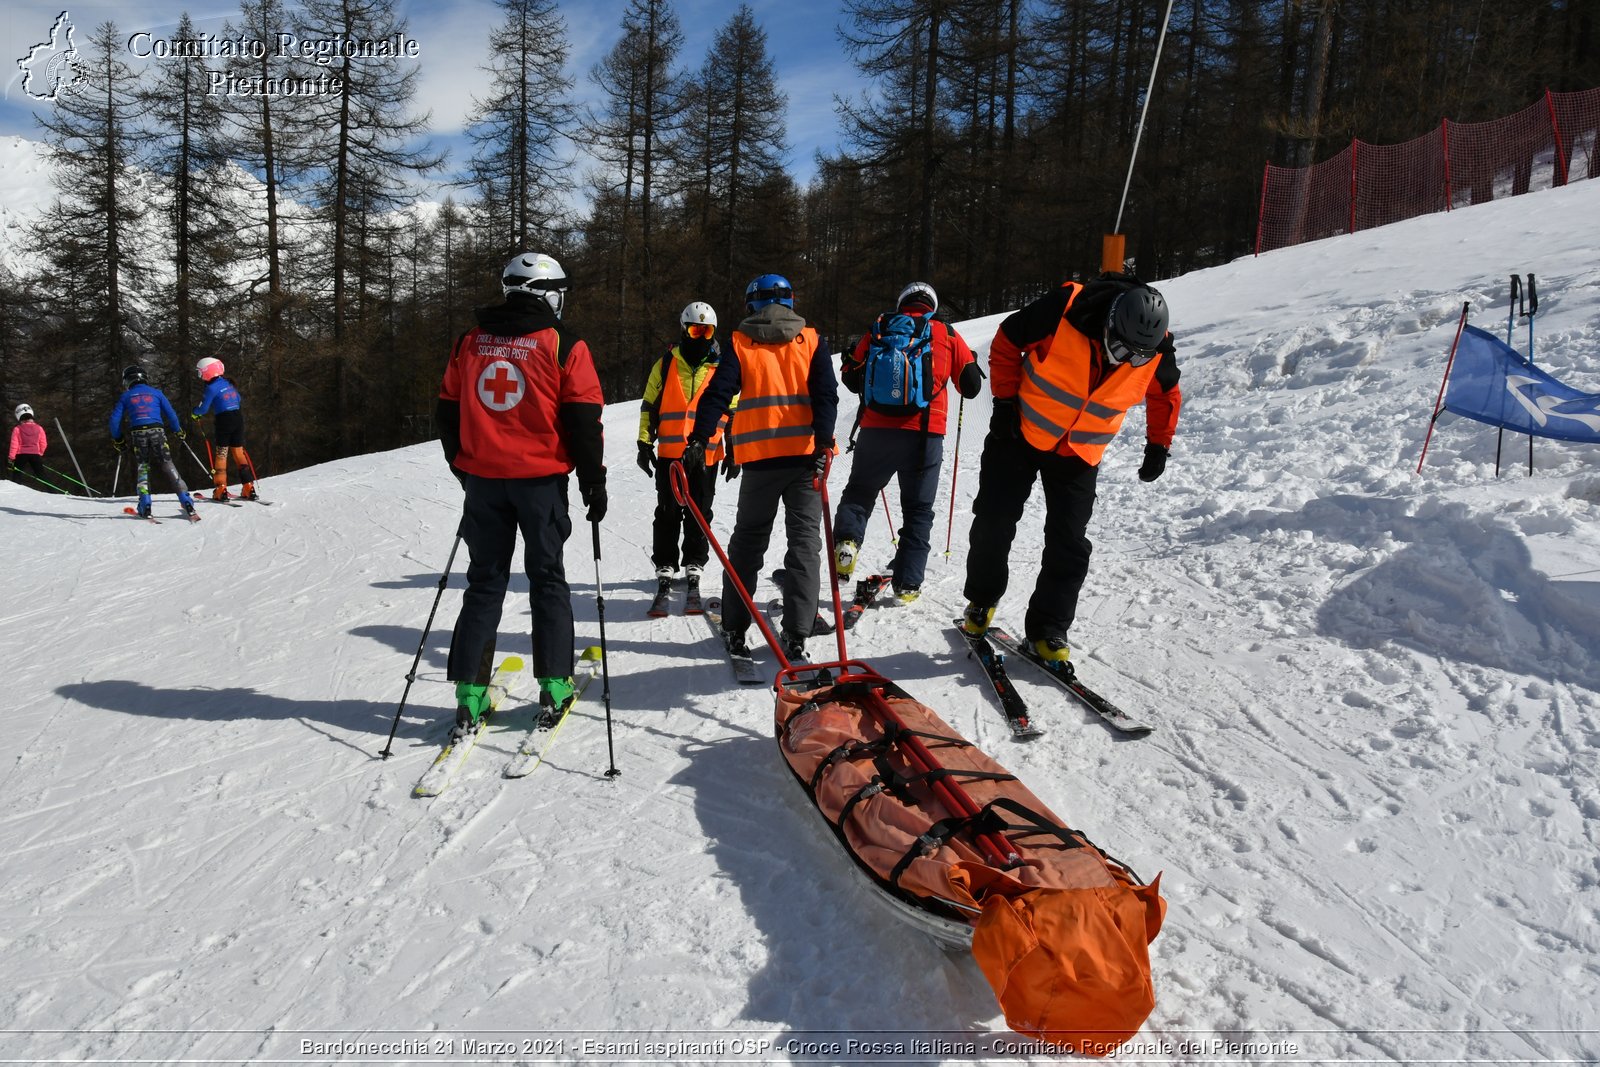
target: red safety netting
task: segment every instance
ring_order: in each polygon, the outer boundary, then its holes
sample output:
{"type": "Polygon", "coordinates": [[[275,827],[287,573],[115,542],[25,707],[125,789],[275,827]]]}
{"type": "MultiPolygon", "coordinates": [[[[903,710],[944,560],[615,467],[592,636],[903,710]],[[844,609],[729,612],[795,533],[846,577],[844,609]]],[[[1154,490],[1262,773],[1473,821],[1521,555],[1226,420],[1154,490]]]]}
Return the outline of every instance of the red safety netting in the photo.
{"type": "Polygon", "coordinates": [[[1437,131],[1398,145],[1372,145],[1357,140],[1332,159],[1304,168],[1265,166],[1256,245],[1257,253],[1431,213],[1548,188],[1600,174],[1600,89],[1570,93],[1550,93],[1515,115],[1483,123],[1442,123],[1437,131]]]}

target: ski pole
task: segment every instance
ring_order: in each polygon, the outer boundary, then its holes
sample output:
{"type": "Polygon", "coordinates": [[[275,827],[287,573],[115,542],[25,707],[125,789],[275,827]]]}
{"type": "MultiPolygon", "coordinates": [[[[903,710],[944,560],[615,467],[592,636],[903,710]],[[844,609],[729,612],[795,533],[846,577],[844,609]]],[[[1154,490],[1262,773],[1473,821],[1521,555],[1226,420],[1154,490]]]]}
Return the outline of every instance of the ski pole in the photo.
{"type": "Polygon", "coordinates": [[[183,435],[180,432],[179,439],[180,441],[197,466],[201,468],[205,474],[209,476],[211,472],[198,458],[198,457],[183,435]]]}
{"type": "Polygon", "coordinates": [[[898,546],[898,539],[892,516],[888,502],[885,488],[879,491],[885,513],[892,544],[898,546]]]}
{"type": "Polygon", "coordinates": [[[82,487],[90,494],[96,496],[100,495],[90,487],[67,474],[56,469],[47,464],[43,464],[44,469],[60,478],[73,483],[82,487]]]}
{"type": "Polygon", "coordinates": [[[415,678],[418,665],[439,604],[446,586],[453,562],[464,536],[464,517],[458,529],[444,570],[439,580],[436,596],[431,609],[415,656],[410,670],[406,676],[406,685],[396,712],[390,734],[381,756],[385,760],[389,758],[393,741],[397,731],[401,715],[405,706],[411,686],[415,678]]]}
{"type": "Polygon", "coordinates": [[[949,519],[947,525],[947,544],[943,555],[947,560],[950,556],[953,532],[953,522],[956,498],[956,488],[959,471],[960,446],[963,421],[965,396],[963,394],[958,403],[958,414],[950,497],[949,519]]]}
{"type": "Polygon", "coordinates": [[[606,713],[606,726],[609,766],[604,776],[611,780],[622,774],[615,764],[612,731],[612,715],[607,645],[605,626],[605,605],[599,565],[601,557],[600,524],[597,520],[592,522],[593,552],[597,597],[597,612],[599,621],[603,691],[602,696],[606,713]]]}
{"type": "Polygon", "coordinates": [[[41,477],[19,467],[15,468],[18,472],[56,492],[67,495],[73,495],[68,491],[41,477]]]}
{"type": "MultiPolygon", "coordinates": [[[[54,418],[58,433],[66,447],[81,480],[85,477],[70,443],[70,440],[62,428],[58,418],[54,418]]],[[[82,481],[78,482],[92,495],[98,495],[82,481]]]]}
{"type": "MultiPolygon", "coordinates": [[[[1528,331],[1528,360],[1531,366],[1534,361],[1534,319],[1536,315],[1538,304],[1535,275],[1530,272],[1526,280],[1528,331]]],[[[1534,439],[1530,432],[1528,442],[1528,472],[1531,477],[1534,472],[1534,461],[1533,457],[1534,439]]]]}
{"type": "Polygon", "coordinates": [[[111,495],[115,498],[117,485],[120,475],[120,468],[122,464],[122,453],[119,448],[111,491],[111,495]]]}

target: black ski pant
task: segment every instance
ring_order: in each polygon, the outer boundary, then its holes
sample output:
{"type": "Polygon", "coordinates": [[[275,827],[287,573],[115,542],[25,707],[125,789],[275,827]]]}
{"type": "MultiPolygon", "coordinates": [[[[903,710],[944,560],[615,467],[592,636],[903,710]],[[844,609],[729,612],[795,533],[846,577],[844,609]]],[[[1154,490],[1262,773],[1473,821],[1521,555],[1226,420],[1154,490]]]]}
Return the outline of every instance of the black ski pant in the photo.
{"type": "Polygon", "coordinates": [[[835,543],[849,540],[861,545],[882,491],[892,478],[897,478],[904,522],[898,533],[898,548],[891,565],[896,589],[919,589],[923,583],[930,550],[935,501],[942,462],[943,436],[912,430],[868,427],[861,430],[850,476],[835,513],[834,526],[835,543]]]}
{"type": "Polygon", "coordinates": [[[534,674],[541,679],[571,677],[574,664],[574,627],[570,592],[564,569],[564,545],[572,530],[568,512],[567,475],[522,479],[493,479],[464,474],[465,497],[462,532],[469,553],[468,586],[452,637],[447,670],[448,679],[486,684],[492,675],[496,641],[519,529],[524,540],[524,567],[530,583],[534,674]]]}
{"type": "MultiPolygon", "coordinates": [[[[736,517],[726,553],[736,575],[753,597],[780,503],[784,507],[786,540],[782,630],[787,634],[809,637],[816,614],[822,568],[821,494],[815,486],[813,468],[808,464],[799,467],[743,468],[736,517]]],[[[748,609],[738,595],[731,578],[725,575],[722,596],[723,630],[742,634],[752,621],[748,609]]]]}
{"type": "MultiPolygon", "coordinates": [[[[681,532],[682,544],[681,563],[685,566],[705,567],[709,558],[709,546],[705,535],[686,507],[677,503],[670,481],[670,468],[673,461],[657,460],[656,467],[657,504],[654,515],[652,562],[656,567],[677,568],[680,562],[679,541],[681,532]]],[[[708,525],[712,521],[717,471],[717,467],[701,465],[698,471],[685,467],[690,496],[703,515],[708,525]]]]}
{"type": "Polygon", "coordinates": [[[1098,467],[1075,457],[1040,451],[1007,430],[990,430],[984,445],[970,532],[964,593],[970,602],[986,607],[998,604],[1008,585],[1010,548],[1035,480],[1042,482],[1046,507],[1043,552],[1025,620],[1025,636],[1032,640],[1047,634],[1065,634],[1075,619],[1078,597],[1087,573],[1092,547],[1085,531],[1094,509],[1098,467]]]}
{"type": "Polygon", "coordinates": [[[49,484],[45,479],[45,473],[41,456],[37,454],[18,453],[13,462],[18,473],[27,473],[37,480],[49,484]]]}

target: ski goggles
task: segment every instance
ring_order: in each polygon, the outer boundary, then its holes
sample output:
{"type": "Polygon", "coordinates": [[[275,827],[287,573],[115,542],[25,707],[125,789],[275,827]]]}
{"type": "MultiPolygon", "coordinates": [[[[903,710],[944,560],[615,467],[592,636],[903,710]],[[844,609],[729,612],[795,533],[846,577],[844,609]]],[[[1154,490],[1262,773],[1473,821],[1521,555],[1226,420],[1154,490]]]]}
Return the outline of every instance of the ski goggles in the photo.
{"type": "Polygon", "coordinates": [[[692,323],[685,326],[686,335],[693,339],[708,339],[714,336],[715,326],[704,323],[692,323]]]}
{"type": "Polygon", "coordinates": [[[1114,334],[1108,328],[1104,337],[1104,346],[1108,360],[1115,365],[1126,363],[1135,367],[1143,366],[1160,354],[1158,349],[1145,350],[1132,345],[1114,334]]]}

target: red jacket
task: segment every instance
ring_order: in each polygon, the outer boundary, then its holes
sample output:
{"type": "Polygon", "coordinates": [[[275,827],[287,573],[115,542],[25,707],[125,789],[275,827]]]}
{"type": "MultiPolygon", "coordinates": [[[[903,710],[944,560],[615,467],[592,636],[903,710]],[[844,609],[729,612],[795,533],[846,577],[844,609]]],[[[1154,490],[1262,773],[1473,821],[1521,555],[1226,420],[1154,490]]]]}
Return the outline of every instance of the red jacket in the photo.
{"type": "MultiPolygon", "coordinates": [[[[946,431],[950,386],[960,380],[964,368],[975,363],[975,357],[962,337],[943,322],[936,319],[931,322],[930,354],[932,358],[933,385],[934,393],[928,409],[928,432],[942,436],[946,431]]],[[[871,344],[871,331],[862,335],[852,352],[842,358],[841,378],[852,392],[860,393],[865,359],[871,344]]],[[[902,416],[887,415],[863,406],[860,422],[862,428],[878,428],[922,430],[923,412],[902,416]]],[[[926,313],[907,307],[901,311],[917,319],[926,313]]],[[[975,389],[966,395],[977,394],[975,389]]]]}
{"type": "Polygon", "coordinates": [[[439,407],[441,436],[448,461],[461,471],[488,478],[535,478],[578,471],[581,485],[602,481],[600,419],[604,399],[587,343],[565,330],[551,314],[521,301],[479,312],[480,325],[464,334],[455,345],[442,382],[439,407]]]}

